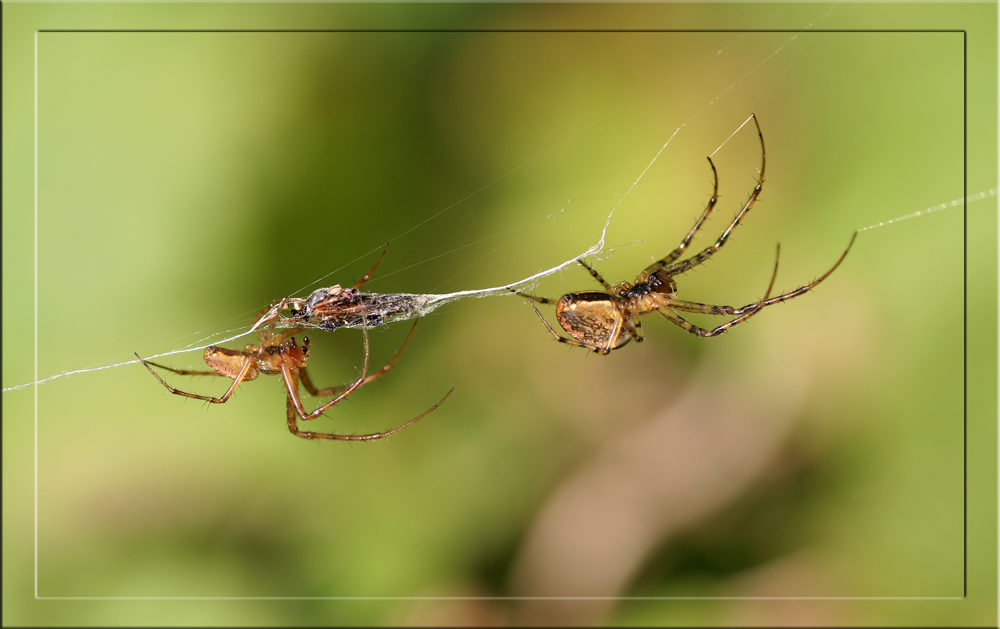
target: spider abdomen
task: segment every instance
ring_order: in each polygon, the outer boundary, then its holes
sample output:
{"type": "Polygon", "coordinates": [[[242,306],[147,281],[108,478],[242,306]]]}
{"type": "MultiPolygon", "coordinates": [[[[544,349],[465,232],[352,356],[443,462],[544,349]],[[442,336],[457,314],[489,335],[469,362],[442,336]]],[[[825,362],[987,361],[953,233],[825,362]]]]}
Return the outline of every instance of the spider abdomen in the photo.
{"type": "Polygon", "coordinates": [[[623,317],[618,300],[607,293],[594,291],[566,294],[556,304],[556,317],[562,327],[572,336],[592,349],[614,349],[623,345],[632,339],[630,334],[621,332],[623,317]],[[608,347],[613,337],[616,342],[613,347],[608,347]]]}
{"type": "MultiPolygon", "coordinates": [[[[236,379],[244,369],[248,360],[246,354],[238,350],[220,347],[210,346],[204,351],[204,360],[214,371],[226,377],[236,379]]],[[[255,365],[251,365],[243,377],[243,381],[251,381],[257,378],[259,372],[255,365]]]]}

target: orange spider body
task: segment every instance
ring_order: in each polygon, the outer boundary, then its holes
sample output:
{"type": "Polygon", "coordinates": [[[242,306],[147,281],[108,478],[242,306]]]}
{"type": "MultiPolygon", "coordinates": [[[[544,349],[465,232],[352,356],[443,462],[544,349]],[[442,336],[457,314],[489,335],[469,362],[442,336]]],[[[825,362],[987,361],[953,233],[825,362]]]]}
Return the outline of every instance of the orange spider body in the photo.
{"type": "Polygon", "coordinates": [[[300,370],[306,367],[308,359],[308,337],[304,337],[304,346],[300,348],[293,337],[279,345],[266,345],[263,353],[260,346],[253,344],[247,344],[244,351],[221,347],[211,346],[205,350],[204,358],[209,367],[222,376],[235,379],[244,369],[248,370],[241,380],[248,381],[256,379],[259,374],[272,375],[280,374],[283,366],[293,370],[300,370]]]}

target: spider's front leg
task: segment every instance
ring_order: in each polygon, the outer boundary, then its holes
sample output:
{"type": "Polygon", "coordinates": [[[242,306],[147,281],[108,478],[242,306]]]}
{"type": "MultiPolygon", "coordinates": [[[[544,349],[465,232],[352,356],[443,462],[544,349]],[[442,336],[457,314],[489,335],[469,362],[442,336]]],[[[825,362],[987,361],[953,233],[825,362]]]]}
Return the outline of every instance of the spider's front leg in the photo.
{"type": "Polygon", "coordinates": [[[366,275],[353,286],[353,289],[360,289],[364,284],[368,282],[384,257],[389,247],[390,242],[387,242],[380,256],[366,275]]]}
{"type": "Polygon", "coordinates": [[[143,359],[136,353],[139,360],[170,393],[218,404],[226,403],[231,397],[241,382],[255,379],[259,373],[255,366],[253,358],[241,352],[224,348],[211,347],[206,350],[206,362],[212,356],[220,356],[219,360],[225,362],[230,370],[227,374],[226,368],[220,368],[213,362],[208,363],[216,370],[212,372],[202,372],[186,370],[178,370],[149,362],[143,359]],[[233,378],[233,383],[222,397],[217,397],[200,395],[180,390],[171,386],[153,369],[151,364],[184,375],[213,375],[229,377],[233,378]]]}
{"type": "Polygon", "coordinates": [[[670,264],[682,255],[714,209],[718,199],[718,176],[716,168],[712,159],[708,157],[708,161],[712,170],[714,182],[712,195],[702,214],[697,220],[692,228],[689,232],[682,240],[675,250],[646,269],[646,275],[650,274],[670,264]]]}
{"type": "MultiPolygon", "coordinates": [[[[766,164],[766,152],[763,137],[757,117],[753,113],[752,117],[757,128],[761,149],[761,164],[756,186],[747,201],[731,223],[724,231],[714,245],[706,248],[694,256],[683,261],[673,263],[663,267],[663,272],[670,276],[683,273],[711,258],[714,254],[725,245],[734,230],[753,207],[761,192],[763,183],[766,164]]],[[[659,263],[655,263],[650,269],[655,269],[659,263]]]]}

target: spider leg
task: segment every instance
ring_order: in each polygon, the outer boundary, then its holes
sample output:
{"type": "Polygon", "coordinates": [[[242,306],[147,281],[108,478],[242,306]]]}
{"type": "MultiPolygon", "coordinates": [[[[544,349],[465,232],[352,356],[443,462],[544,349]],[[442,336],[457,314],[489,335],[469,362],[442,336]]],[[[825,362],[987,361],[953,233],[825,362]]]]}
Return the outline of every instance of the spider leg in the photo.
{"type": "Polygon", "coordinates": [[[301,327],[297,327],[295,328],[290,328],[276,335],[265,335],[266,345],[264,346],[274,346],[283,344],[288,339],[306,329],[301,327]]]}
{"type": "Polygon", "coordinates": [[[382,439],[402,430],[412,425],[439,407],[454,391],[453,386],[441,400],[418,416],[404,424],[385,432],[362,435],[347,435],[302,431],[298,429],[297,421],[298,415],[298,407],[293,401],[292,393],[290,388],[286,406],[287,410],[287,424],[290,432],[296,436],[307,439],[324,439],[348,441],[368,441],[382,439]]]}
{"type": "Polygon", "coordinates": [[[800,287],[789,292],[738,308],[678,300],[670,300],[669,309],[705,314],[722,316],[727,315],[742,315],[752,311],[797,297],[809,291],[823,281],[839,267],[854,243],[856,236],[856,231],[847,248],[832,268],[811,283],[800,287]]]}
{"type": "Polygon", "coordinates": [[[601,283],[604,288],[608,290],[613,290],[613,287],[594,269],[585,263],[582,259],[578,258],[576,261],[580,264],[600,283],[601,283]]]}
{"type": "MultiPolygon", "coordinates": [[[[331,387],[320,390],[312,383],[308,375],[305,366],[299,370],[302,384],[312,396],[320,397],[331,396],[348,389],[353,385],[343,385],[331,387]]],[[[357,386],[363,386],[385,375],[394,365],[409,341],[415,329],[419,319],[416,319],[408,335],[389,363],[382,367],[379,371],[367,376],[363,382],[357,386]]]]}
{"type": "Polygon", "coordinates": [[[729,306],[699,303],[672,299],[669,303],[669,308],[674,310],[719,316],[734,315],[742,314],[739,309],[729,306]]]}
{"type": "Polygon", "coordinates": [[[285,306],[289,300],[288,298],[282,298],[284,299],[272,303],[267,306],[258,313],[253,320],[253,325],[258,324],[267,314],[273,310],[275,314],[273,317],[266,319],[266,321],[276,321],[279,316],[281,311],[285,306]]]}
{"type": "Polygon", "coordinates": [[[257,354],[258,358],[263,358],[265,352],[268,346],[272,346],[279,345],[299,332],[305,329],[300,327],[288,329],[276,335],[272,334],[276,324],[281,319],[280,312],[285,308],[290,299],[286,297],[279,301],[273,303],[260,312],[254,320],[254,325],[257,325],[267,313],[273,311],[275,314],[271,317],[263,320],[271,321],[265,333],[258,328],[257,333],[261,340],[261,344],[257,354]]]}
{"type": "Polygon", "coordinates": [[[285,383],[290,403],[292,403],[299,417],[305,421],[317,418],[327,410],[346,398],[359,388],[366,382],[369,356],[369,341],[367,328],[363,328],[364,337],[365,355],[361,376],[338,396],[332,400],[320,406],[310,413],[306,412],[299,394],[299,376],[301,369],[291,368],[286,365],[281,365],[281,374],[285,383]]]}
{"type": "Polygon", "coordinates": [[[641,327],[641,320],[637,317],[630,328],[628,324],[626,327],[631,334],[635,341],[638,343],[642,342],[644,338],[641,327]]]}
{"type": "MultiPolygon", "coordinates": [[[[227,402],[238,386],[247,376],[253,366],[253,360],[248,357],[244,365],[228,390],[223,396],[219,397],[205,396],[182,391],[172,387],[151,367],[149,363],[136,354],[137,357],[143,364],[169,392],[186,397],[207,401],[211,403],[221,404],[227,402]]],[[[195,375],[203,375],[199,373],[195,375]]]]}
{"type": "Polygon", "coordinates": [[[769,305],[756,302],[739,308],[735,308],[731,306],[708,304],[678,300],[671,300],[669,306],[671,309],[689,312],[719,316],[737,316],[745,313],[760,306],[769,305]]]}
{"type": "Polygon", "coordinates": [[[857,235],[855,231],[846,249],[834,265],[824,274],[810,283],[783,294],[763,300],[760,304],[761,308],[788,300],[799,296],[807,292],[815,287],[823,281],[836,270],[843,261],[853,245],[857,235]]]}
{"type": "MultiPolygon", "coordinates": [[[[262,341],[258,357],[262,357],[268,340],[272,338],[273,329],[280,318],[280,313],[286,305],[289,299],[287,297],[277,302],[277,307],[273,310],[276,314],[268,319],[270,322],[266,332],[262,332],[258,327],[257,333],[262,341]]],[[[254,325],[260,323],[265,314],[269,313],[275,307],[273,303],[260,312],[254,320],[254,325]]]]}
{"type": "Polygon", "coordinates": [[[178,369],[143,359],[142,359],[136,354],[137,358],[147,366],[151,365],[155,367],[176,373],[180,375],[205,376],[224,376],[216,371],[184,370],[178,369]]]}
{"type": "Polygon", "coordinates": [[[353,286],[354,290],[359,288],[369,281],[372,275],[375,271],[384,257],[389,247],[388,241],[382,253],[376,262],[367,274],[357,283],[353,286]]]}
{"type": "Polygon", "coordinates": [[[757,119],[754,113],[753,118],[758,131],[761,147],[762,160],[757,183],[749,198],[742,208],[714,245],[710,246],[694,256],[686,260],[665,266],[662,270],[665,275],[670,276],[683,273],[709,259],[716,252],[724,246],[733,231],[753,206],[761,193],[766,163],[766,154],[763,136],[757,119]]]}
{"type": "MultiPolygon", "coordinates": [[[[567,338],[562,336],[557,332],[554,329],[547,320],[533,303],[531,304],[534,310],[545,326],[557,341],[579,347],[585,347],[597,353],[606,354],[610,353],[611,349],[609,348],[593,348],[575,339],[567,338]]],[[[544,301],[540,303],[550,303],[544,301]]]]}
{"type": "Polygon", "coordinates": [[[718,177],[716,168],[712,159],[708,157],[708,161],[712,169],[714,180],[712,196],[705,209],[690,231],[683,239],[675,250],[646,269],[645,273],[650,274],[668,265],[681,256],[691,242],[714,209],[718,199],[718,177]]]}
{"type": "Polygon", "coordinates": [[[619,345],[615,346],[614,344],[621,336],[622,328],[627,328],[631,333],[635,329],[633,325],[626,323],[627,319],[627,315],[618,319],[615,328],[609,336],[608,341],[606,346],[602,348],[594,348],[595,353],[599,353],[603,355],[608,355],[613,350],[623,346],[628,343],[631,337],[627,340],[619,345]]]}
{"type": "Polygon", "coordinates": [[[525,293],[519,292],[513,289],[507,289],[514,294],[519,296],[524,297],[533,301],[544,304],[553,304],[557,303],[560,299],[555,299],[549,298],[539,297],[525,293]]]}
{"type": "MultiPolygon", "coordinates": [[[[738,310],[741,315],[711,330],[706,330],[691,323],[669,309],[673,303],[660,308],[659,312],[670,321],[689,332],[703,338],[708,338],[716,336],[745,321],[761,311],[767,304],[776,279],[780,256],[780,242],[777,248],[774,270],[767,290],[761,300],[738,310]]],[[[694,304],[700,306],[703,304],[694,304]]]]}

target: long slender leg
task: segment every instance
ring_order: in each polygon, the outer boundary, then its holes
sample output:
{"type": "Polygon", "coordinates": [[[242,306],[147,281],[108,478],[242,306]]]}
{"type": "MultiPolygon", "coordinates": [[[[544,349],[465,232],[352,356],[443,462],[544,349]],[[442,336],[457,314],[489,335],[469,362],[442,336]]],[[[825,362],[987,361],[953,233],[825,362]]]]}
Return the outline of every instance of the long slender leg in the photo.
{"type": "Polygon", "coordinates": [[[736,316],[741,315],[750,310],[761,306],[761,302],[756,302],[744,306],[740,308],[735,308],[731,306],[699,303],[680,300],[671,300],[669,306],[670,309],[688,312],[721,316],[736,316]]]}
{"type": "Polygon", "coordinates": [[[697,336],[705,338],[711,336],[710,331],[704,329],[688,321],[679,315],[665,307],[658,310],[668,321],[697,336]]]}
{"type": "MultiPolygon", "coordinates": [[[[738,309],[731,306],[708,304],[678,300],[670,300],[669,309],[687,312],[720,316],[728,316],[741,314],[738,309]]],[[[760,302],[754,302],[754,306],[760,302]]]]}
{"type": "Polygon", "coordinates": [[[812,282],[808,284],[788,292],[765,300],[761,302],[761,307],[765,307],[797,297],[807,292],[815,287],[823,281],[837,269],[846,257],[848,253],[853,245],[858,232],[854,232],[848,246],[834,265],[824,274],[812,282]]]}
{"type": "MultiPolygon", "coordinates": [[[[320,390],[312,383],[304,367],[299,370],[302,384],[312,396],[320,397],[331,396],[348,389],[354,385],[348,384],[331,387],[320,390]]],[[[394,365],[411,338],[419,319],[414,322],[408,335],[389,363],[382,367],[379,371],[367,376],[363,382],[357,386],[363,386],[385,375],[394,365]]]]}
{"type": "MultiPolygon", "coordinates": [[[[273,302],[261,310],[254,318],[252,324],[255,325],[262,322],[271,322],[271,329],[273,330],[274,324],[280,317],[281,312],[289,301],[287,297],[279,301],[273,302]],[[271,317],[264,317],[272,312],[271,317]]],[[[263,340],[264,336],[258,328],[258,334],[263,340]]]]}
{"type": "MultiPolygon", "coordinates": [[[[280,313],[284,308],[290,299],[286,297],[278,302],[276,308],[269,306],[260,312],[254,319],[253,324],[256,325],[262,321],[270,321],[266,332],[262,332],[258,327],[257,333],[262,342],[258,353],[258,357],[263,357],[265,349],[268,345],[274,345],[267,342],[272,339],[273,330],[280,317],[280,313]],[[266,319],[261,319],[267,314],[273,310],[275,314],[271,317],[266,319]]],[[[288,332],[282,334],[287,338],[288,332]]]]}
{"type": "MultiPolygon", "coordinates": [[[[136,354],[137,357],[143,364],[157,379],[167,390],[174,394],[218,404],[224,403],[228,401],[238,386],[247,376],[253,365],[252,359],[248,356],[241,370],[226,393],[222,397],[205,396],[182,391],[172,387],[158,374],[153,369],[148,362],[143,359],[136,354]]],[[[196,372],[196,376],[201,374],[196,372]]]]}
{"type": "Polygon", "coordinates": [[[347,441],[368,441],[382,439],[402,430],[412,425],[439,407],[454,391],[453,386],[441,400],[418,416],[404,424],[393,429],[385,432],[362,435],[347,435],[302,431],[298,429],[297,421],[298,417],[298,407],[293,400],[290,388],[286,406],[287,414],[287,424],[291,433],[299,437],[307,439],[323,439],[347,441]]]}
{"type": "Polygon", "coordinates": [[[854,234],[847,248],[832,268],[811,283],[774,297],[769,298],[762,302],[757,302],[738,308],[678,300],[670,300],[669,308],[673,310],[721,316],[741,315],[753,309],[761,308],[788,300],[799,296],[809,291],[828,277],[842,262],[851,248],[857,233],[854,234]]]}
{"type": "Polygon", "coordinates": [[[761,147],[762,160],[757,183],[749,198],[742,208],[714,245],[707,248],[689,259],[664,267],[663,272],[670,276],[682,273],[702,263],[724,246],[733,231],[754,205],[761,192],[766,164],[766,154],[763,136],[757,119],[754,113],[753,118],[758,131],[761,147]]]}
{"type": "Polygon", "coordinates": [[[706,330],[695,325],[668,309],[670,305],[659,309],[660,313],[671,322],[685,330],[700,337],[707,338],[716,336],[745,321],[761,311],[766,304],[773,288],[777,273],[780,256],[780,243],[777,250],[774,270],[767,290],[763,298],[755,304],[740,309],[743,314],[711,330],[706,330]]]}
{"type": "Polygon", "coordinates": [[[354,290],[359,288],[369,281],[371,277],[377,268],[384,257],[388,249],[390,243],[388,241],[382,253],[376,262],[366,275],[353,286],[354,290]]]}
{"type": "Polygon", "coordinates": [[[533,301],[544,304],[553,304],[557,303],[560,299],[555,299],[549,298],[539,297],[525,293],[519,292],[513,289],[507,289],[516,295],[527,298],[533,301]]]}
{"type": "Polygon", "coordinates": [[[605,281],[603,277],[594,269],[585,263],[582,259],[578,258],[577,261],[580,264],[600,283],[608,290],[612,290],[613,288],[609,283],[605,281]]]}
{"type": "MultiPolygon", "coordinates": [[[[554,329],[547,320],[533,303],[531,303],[532,306],[539,318],[552,335],[559,341],[574,346],[581,347],[585,347],[598,353],[602,353],[602,349],[594,349],[575,339],[567,338],[562,336],[557,332],[554,329]]],[[[548,302],[540,302],[543,303],[550,303],[548,302]]]]}
{"type": "Polygon", "coordinates": [[[363,385],[367,377],[369,353],[369,341],[367,328],[363,328],[365,350],[365,354],[361,376],[342,393],[330,401],[320,406],[311,413],[306,412],[301,400],[298,389],[299,379],[299,370],[293,370],[283,365],[281,371],[290,400],[294,405],[299,417],[305,421],[319,417],[327,410],[346,398],[363,385]]]}
{"type": "Polygon", "coordinates": [[[718,199],[718,177],[716,168],[712,159],[708,156],[708,160],[712,170],[714,179],[713,190],[711,198],[702,214],[689,232],[680,243],[677,248],[669,254],[646,269],[649,274],[668,265],[681,256],[691,242],[714,209],[718,199]]]}
{"type": "Polygon", "coordinates": [[[227,377],[222,374],[215,371],[187,370],[178,369],[143,359],[139,358],[147,367],[151,365],[155,367],[181,375],[204,376],[214,376],[227,377]]]}

